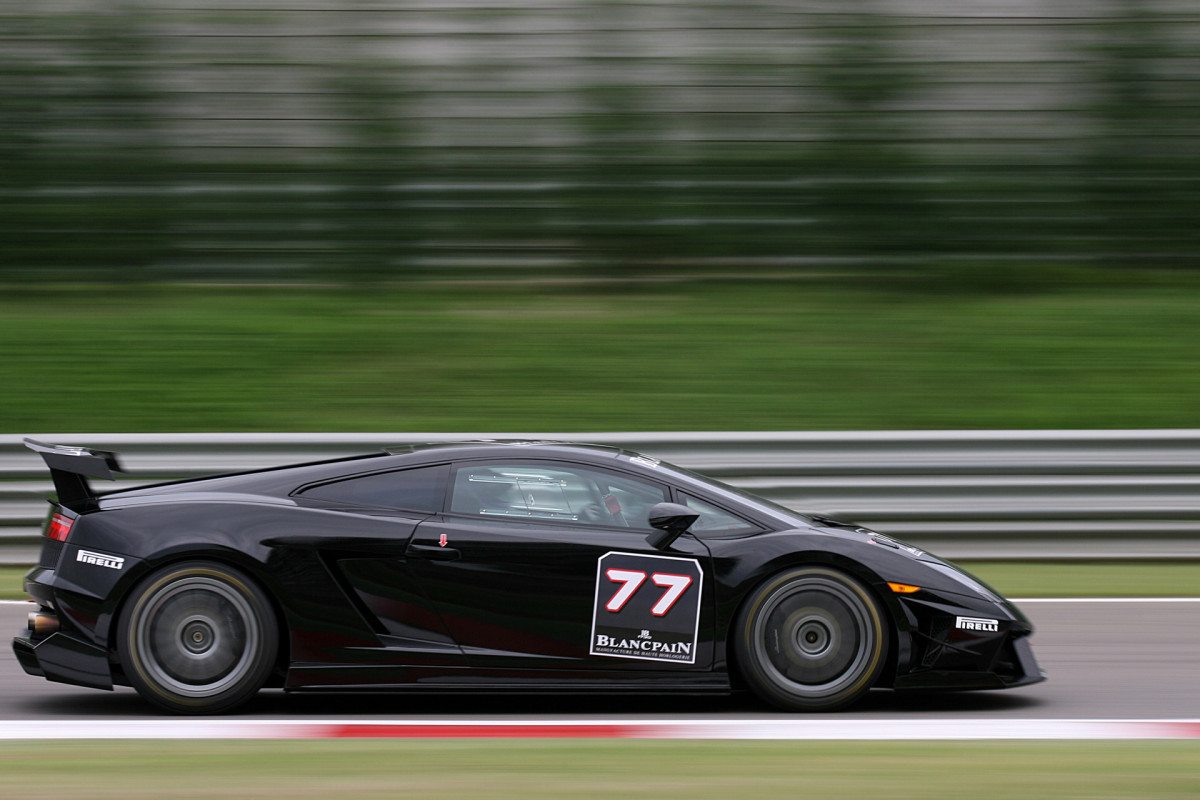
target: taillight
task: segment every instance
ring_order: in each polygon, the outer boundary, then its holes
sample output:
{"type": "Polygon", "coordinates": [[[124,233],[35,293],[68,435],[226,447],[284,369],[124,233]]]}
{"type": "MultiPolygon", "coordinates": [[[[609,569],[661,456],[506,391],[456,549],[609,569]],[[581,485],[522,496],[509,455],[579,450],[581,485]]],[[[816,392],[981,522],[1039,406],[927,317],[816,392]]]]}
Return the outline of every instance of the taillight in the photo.
{"type": "Polygon", "coordinates": [[[57,513],[52,516],[45,535],[49,538],[61,542],[65,542],[69,536],[74,520],[57,513]]]}

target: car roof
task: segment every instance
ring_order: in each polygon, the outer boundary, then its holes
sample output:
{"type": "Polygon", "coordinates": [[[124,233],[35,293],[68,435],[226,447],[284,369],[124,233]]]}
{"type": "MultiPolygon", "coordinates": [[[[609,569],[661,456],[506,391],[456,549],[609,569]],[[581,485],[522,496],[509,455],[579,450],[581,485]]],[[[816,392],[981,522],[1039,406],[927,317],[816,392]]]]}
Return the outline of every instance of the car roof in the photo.
{"type": "Polygon", "coordinates": [[[246,492],[285,497],[298,486],[310,482],[339,479],[383,469],[413,467],[455,460],[483,458],[529,458],[568,459],[594,463],[610,461],[623,454],[635,458],[637,454],[609,446],[553,442],[533,442],[525,440],[446,442],[386,447],[374,453],[303,463],[283,464],[267,468],[163,482],[104,494],[101,500],[130,499],[152,495],[186,492],[246,492]]]}
{"type": "Polygon", "coordinates": [[[585,443],[549,440],[502,439],[482,439],[458,442],[438,442],[419,444],[408,444],[383,447],[384,451],[390,455],[401,455],[410,453],[440,451],[448,457],[506,455],[518,449],[538,455],[569,455],[576,456],[590,454],[601,457],[615,457],[624,452],[630,455],[637,455],[613,446],[585,443]]]}
{"type": "Polygon", "coordinates": [[[513,439],[443,442],[385,447],[373,453],[314,462],[281,465],[259,470],[181,480],[106,493],[100,499],[101,508],[116,508],[144,502],[149,498],[197,499],[204,495],[233,501],[250,497],[289,498],[307,486],[382,472],[454,462],[525,460],[569,461],[611,468],[632,468],[649,479],[658,471],[657,480],[677,485],[702,497],[714,495],[738,506],[739,512],[760,522],[780,515],[753,503],[754,509],[746,507],[747,497],[736,497],[729,487],[717,487],[695,475],[654,458],[613,446],[557,441],[513,439]]]}

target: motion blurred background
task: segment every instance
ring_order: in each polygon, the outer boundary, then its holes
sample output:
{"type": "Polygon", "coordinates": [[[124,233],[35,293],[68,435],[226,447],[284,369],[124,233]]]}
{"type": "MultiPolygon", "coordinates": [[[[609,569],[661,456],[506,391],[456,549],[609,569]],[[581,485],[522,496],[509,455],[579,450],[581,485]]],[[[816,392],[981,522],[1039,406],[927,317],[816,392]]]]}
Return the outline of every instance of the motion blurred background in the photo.
{"type": "Polygon", "coordinates": [[[1200,9],[1186,0],[841,0],[797,2],[535,0],[388,2],[257,0],[219,5],[172,0],[0,0],[0,334],[3,430],[564,430],[1056,427],[1195,427],[1200,281],[1200,9]]]}

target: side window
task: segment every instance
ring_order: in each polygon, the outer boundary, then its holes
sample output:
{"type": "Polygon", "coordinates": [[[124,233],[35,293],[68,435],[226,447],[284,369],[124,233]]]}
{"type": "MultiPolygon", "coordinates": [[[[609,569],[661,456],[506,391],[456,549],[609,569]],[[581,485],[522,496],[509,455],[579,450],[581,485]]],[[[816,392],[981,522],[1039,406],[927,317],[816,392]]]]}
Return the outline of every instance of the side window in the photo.
{"type": "Polygon", "coordinates": [[[649,508],[667,498],[662,487],[620,474],[563,464],[479,463],[459,466],[454,484],[451,505],[452,512],[490,517],[551,520],[573,524],[624,527],[651,530],[648,522],[649,508]]]}
{"type": "Polygon", "coordinates": [[[707,502],[684,493],[680,493],[684,505],[701,515],[690,528],[690,532],[701,533],[710,532],[710,533],[757,530],[756,526],[741,518],[725,511],[707,502]]]}
{"type": "Polygon", "coordinates": [[[449,468],[448,464],[375,474],[315,486],[302,492],[302,497],[345,504],[430,512],[441,511],[449,468]]]}

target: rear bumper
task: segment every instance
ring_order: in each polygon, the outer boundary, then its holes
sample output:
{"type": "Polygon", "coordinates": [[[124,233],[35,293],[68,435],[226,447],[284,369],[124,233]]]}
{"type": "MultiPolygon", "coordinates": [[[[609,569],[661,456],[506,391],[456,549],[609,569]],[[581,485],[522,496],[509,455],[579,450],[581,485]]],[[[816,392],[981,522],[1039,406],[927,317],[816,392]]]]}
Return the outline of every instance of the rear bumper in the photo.
{"type": "Polygon", "coordinates": [[[16,636],[13,641],[13,650],[19,663],[26,673],[57,682],[108,690],[113,688],[112,672],[107,653],[102,649],[62,632],[58,632],[36,641],[31,636],[16,636]]]}
{"type": "MultiPolygon", "coordinates": [[[[115,678],[120,681],[120,668],[114,669],[111,652],[104,645],[109,617],[105,612],[105,593],[112,588],[108,585],[97,586],[86,581],[111,581],[116,571],[90,568],[78,575],[64,574],[63,570],[40,566],[34,568],[25,576],[24,588],[36,605],[26,629],[19,630],[11,645],[17,660],[26,673],[56,682],[108,690],[113,688],[115,678]]],[[[70,554],[73,545],[68,544],[65,552],[70,554]]]]}

